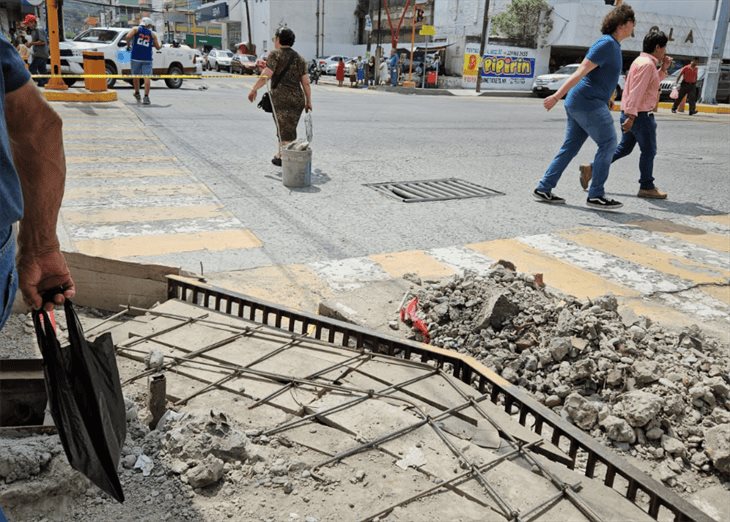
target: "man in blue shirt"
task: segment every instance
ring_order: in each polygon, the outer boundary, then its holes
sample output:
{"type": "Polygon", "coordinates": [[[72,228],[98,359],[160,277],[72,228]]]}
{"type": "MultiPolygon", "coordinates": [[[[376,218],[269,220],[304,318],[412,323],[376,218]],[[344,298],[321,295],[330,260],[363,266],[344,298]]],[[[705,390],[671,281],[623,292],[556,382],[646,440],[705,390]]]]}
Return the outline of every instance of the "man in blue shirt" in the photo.
{"type": "Polygon", "coordinates": [[[635,23],[634,12],[628,4],[622,4],[607,14],[603,21],[601,31],[605,35],[595,42],[578,68],[558,90],[555,94],[546,98],[543,104],[546,110],[550,111],[565,94],[569,93],[565,103],[567,126],[564,143],[533,192],[534,199],[547,203],[566,203],[564,199],[552,193],[566,167],[577,154],[588,137],[594,140],[598,147],[593,163],[593,175],[586,204],[590,208],[601,210],[615,210],[624,206],[619,202],[605,197],[604,185],[607,179],[612,157],[617,145],[617,140],[612,116],[608,107],[611,96],[617,85],[623,62],[619,42],[631,36],[635,23]]]}
{"type": "MultiPolygon", "coordinates": [[[[75,289],[56,234],[57,219],[64,191],[65,169],[61,119],[45,100],[32,80],[19,54],[4,37],[0,35],[0,112],[6,116],[0,119],[0,329],[4,325],[10,313],[16,292],[19,287],[26,303],[36,309],[44,305],[41,295],[48,290],[63,287],[64,291],[55,296],[54,304],[62,304],[64,299],[74,297],[75,289]],[[17,259],[13,224],[20,220],[17,259]]],[[[53,305],[47,302],[46,306],[49,310],[53,305]]]]}
{"type": "Polygon", "coordinates": [[[391,56],[389,62],[390,71],[391,79],[391,86],[398,86],[398,79],[399,57],[396,49],[391,49],[391,56]]]}
{"type": "MultiPolygon", "coordinates": [[[[144,17],[139,26],[134,28],[128,33],[126,38],[128,45],[132,47],[131,58],[131,74],[137,76],[151,76],[153,73],[153,64],[152,46],[159,50],[161,47],[156,34],[150,29],[154,24],[150,18],[144,17]]],[[[144,83],[145,94],[143,102],[144,105],[149,105],[150,78],[144,78],[144,83]]],[[[139,103],[140,99],[140,78],[133,78],[134,92],[134,96],[139,103]]]]}

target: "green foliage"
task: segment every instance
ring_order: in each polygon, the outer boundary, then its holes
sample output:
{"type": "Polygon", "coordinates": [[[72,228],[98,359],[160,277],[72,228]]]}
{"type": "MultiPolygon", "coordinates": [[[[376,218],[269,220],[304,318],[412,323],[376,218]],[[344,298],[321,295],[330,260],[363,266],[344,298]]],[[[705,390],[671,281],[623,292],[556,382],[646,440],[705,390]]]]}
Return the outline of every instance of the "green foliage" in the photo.
{"type": "Polygon", "coordinates": [[[496,15],[492,19],[492,34],[496,36],[502,36],[515,41],[516,45],[525,47],[536,48],[540,42],[548,36],[553,27],[552,16],[552,8],[546,0],[512,0],[505,11],[496,15]]]}

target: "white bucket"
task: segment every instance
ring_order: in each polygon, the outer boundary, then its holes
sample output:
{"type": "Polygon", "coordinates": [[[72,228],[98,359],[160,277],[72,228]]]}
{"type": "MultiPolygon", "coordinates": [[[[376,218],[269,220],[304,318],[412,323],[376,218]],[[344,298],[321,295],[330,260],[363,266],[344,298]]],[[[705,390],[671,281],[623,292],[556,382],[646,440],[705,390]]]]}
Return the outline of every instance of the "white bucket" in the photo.
{"type": "Polygon", "coordinates": [[[282,180],[284,186],[291,188],[301,188],[310,186],[311,182],[311,174],[312,148],[302,151],[283,149],[281,153],[283,172],[282,180]]]}

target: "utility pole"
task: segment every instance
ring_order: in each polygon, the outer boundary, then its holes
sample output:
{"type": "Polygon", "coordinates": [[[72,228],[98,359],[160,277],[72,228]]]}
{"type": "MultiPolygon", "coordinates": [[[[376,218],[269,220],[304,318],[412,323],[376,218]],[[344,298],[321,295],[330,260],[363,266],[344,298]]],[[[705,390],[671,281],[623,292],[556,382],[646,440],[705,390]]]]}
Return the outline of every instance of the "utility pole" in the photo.
{"type": "Polygon", "coordinates": [[[251,29],[250,16],[249,5],[248,0],[244,0],[246,21],[247,25],[247,45],[247,49],[250,54],[256,54],[255,49],[256,47],[254,43],[251,38],[251,29]]]}
{"type": "Polygon", "coordinates": [[[489,6],[490,0],[485,0],[482,32],[480,46],[480,51],[477,63],[478,65],[477,71],[476,86],[476,92],[479,93],[481,92],[481,70],[482,66],[481,63],[484,55],[487,36],[488,26],[488,16],[489,6]]]}
{"type": "Polygon", "coordinates": [[[708,59],[706,67],[706,71],[701,96],[701,102],[714,105],[717,105],[716,95],[720,74],[720,68],[722,62],[728,27],[730,20],[730,0],[720,0],[716,15],[716,23],[713,38],[713,42],[708,59]]]}
{"type": "Polygon", "coordinates": [[[315,34],[316,42],[316,53],[315,58],[319,58],[321,56],[320,49],[320,34],[319,36],[320,28],[320,0],[316,0],[316,36],[315,34]]]}
{"type": "Polygon", "coordinates": [[[325,37],[325,30],[324,32],[325,25],[324,20],[325,22],[325,0],[322,0],[322,10],[321,14],[322,18],[321,23],[321,37],[322,39],[321,50],[323,56],[325,53],[324,49],[325,37]]]}

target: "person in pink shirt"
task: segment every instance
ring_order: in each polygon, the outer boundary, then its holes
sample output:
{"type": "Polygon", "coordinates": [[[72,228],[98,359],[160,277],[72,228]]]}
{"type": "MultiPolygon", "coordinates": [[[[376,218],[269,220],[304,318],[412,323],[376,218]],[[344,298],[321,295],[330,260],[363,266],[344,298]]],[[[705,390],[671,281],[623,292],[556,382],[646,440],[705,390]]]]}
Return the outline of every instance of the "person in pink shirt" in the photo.
{"type": "MultiPolygon", "coordinates": [[[[655,187],[653,173],[654,160],[657,151],[656,124],[653,112],[658,100],[660,83],[667,75],[667,71],[673,59],[665,54],[668,38],[664,32],[652,29],[643,39],[643,52],[634,60],[627,75],[621,104],[622,110],[620,121],[623,133],[622,139],[614,153],[611,163],[630,154],[638,142],[641,152],[639,163],[640,175],[638,197],[652,199],[666,199],[668,195],[655,187]]],[[[586,188],[592,176],[592,165],[581,165],[580,170],[581,185],[586,188]]]]}

